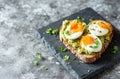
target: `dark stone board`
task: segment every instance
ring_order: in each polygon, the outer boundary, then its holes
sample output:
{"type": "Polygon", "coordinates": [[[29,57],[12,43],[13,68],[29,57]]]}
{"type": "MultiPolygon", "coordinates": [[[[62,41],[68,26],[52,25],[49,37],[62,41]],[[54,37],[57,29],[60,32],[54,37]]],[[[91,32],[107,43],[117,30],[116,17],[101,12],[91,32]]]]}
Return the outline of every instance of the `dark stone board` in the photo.
{"type": "Polygon", "coordinates": [[[79,16],[85,19],[85,22],[88,23],[90,18],[92,17],[94,19],[99,19],[106,20],[102,17],[96,12],[92,9],[91,8],[87,8],[85,9],[84,9],[67,17],[66,17],[55,22],[43,27],[38,30],[38,31],[40,35],[40,39],[43,40],[44,45],[45,45],[56,58],[67,70],[68,71],[77,79],[88,79],[94,76],[100,72],[120,62],[120,50],[117,53],[118,54],[113,54],[112,51],[113,46],[117,45],[119,49],[120,49],[120,31],[118,30],[113,26],[114,30],[114,35],[112,41],[106,50],[103,54],[102,57],[95,62],[91,64],[87,64],[80,62],[80,60],[79,59],[73,60],[75,57],[70,51],[65,52],[67,53],[62,53],[57,49],[59,49],[59,45],[60,46],[66,47],[60,42],[58,35],[53,35],[47,34],[45,33],[46,29],[48,29],[50,27],[54,29],[59,29],[61,25],[63,20],[68,19],[74,19],[79,16]],[[69,55],[70,57],[71,58],[67,61],[65,61],[62,59],[64,55],[69,55]],[[69,62],[70,62],[70,64],[66,64],[69,62]]]}

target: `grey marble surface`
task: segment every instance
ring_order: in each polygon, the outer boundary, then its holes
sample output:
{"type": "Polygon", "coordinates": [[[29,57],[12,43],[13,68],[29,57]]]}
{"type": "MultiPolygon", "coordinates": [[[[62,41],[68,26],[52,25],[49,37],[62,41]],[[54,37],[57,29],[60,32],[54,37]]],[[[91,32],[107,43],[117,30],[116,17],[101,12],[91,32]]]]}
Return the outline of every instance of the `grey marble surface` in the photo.
{"type": "MultiPolygon", "coordinates": [[[[91,7],[109,21],[120,30],[120,0],[0,0],[0,79],[74,79],[54,57],[48,50],[47,48],[43,46],[41,40],[34,37],[34,33],[35,29],[41,28],[41,27],[46,25],[52,22],[59,20],[59,19],[79,11],[79,10],[83,9],[87,7],[91,7]],[[44,61],[39,61],[39,66],[34,66],[33,63],[34,60],[38,60],[36,56],[36,52],[40,51],[42,55],[45,59],[44,61]],[[48,70],[45,69],[45,67],[48,67],[48,70]]],[[[120,64],[119,64],[114,67],[94,77],[94,79],[120,79],[120,64]]]]}

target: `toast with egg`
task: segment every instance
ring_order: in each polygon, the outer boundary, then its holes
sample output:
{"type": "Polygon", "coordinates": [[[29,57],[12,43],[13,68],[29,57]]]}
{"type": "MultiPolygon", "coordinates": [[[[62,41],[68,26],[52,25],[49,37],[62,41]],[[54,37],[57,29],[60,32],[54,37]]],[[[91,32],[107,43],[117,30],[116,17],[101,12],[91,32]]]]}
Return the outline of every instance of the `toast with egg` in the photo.
{"type": "Polygon", "coordinates": [[[113,29],[111,24],[103,20],[94,20],[90,22],[89,23],[88,25],[83,21],[79,19],[75,19],[73,20],[67,20],[63,21],[63,22],[60,28],[59,35],[60,40],[74,55],[85,63],[92,63],[94,62],[101,57],[105,50],[108,46],[112,39],[113,35],[113,29]]]}

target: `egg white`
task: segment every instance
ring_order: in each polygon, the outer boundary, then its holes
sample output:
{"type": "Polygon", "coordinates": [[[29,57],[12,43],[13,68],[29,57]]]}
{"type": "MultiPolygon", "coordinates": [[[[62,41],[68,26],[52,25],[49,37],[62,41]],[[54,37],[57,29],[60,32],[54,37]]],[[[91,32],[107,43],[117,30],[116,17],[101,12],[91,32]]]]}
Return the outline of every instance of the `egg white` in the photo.
{"type": "Polygon", "coordinates": [[[107,29],[105,29],[99,26],[98,23],[92,24],[94,23],[90,24],[89,23],[89,28],[88,28],[91,34],[93,34],[97,36],[101,36],[105,35],[110,31],[107,29]]]}
{"type": "Polygon", "coordinates": [[[87,35],[90,36],[94,38],[94,41],[96,38],[99,42],[98,47],[96,48],[91,48],[91,46],[95,46],[96,44],[95,43],[85,46],[82,41],[82,48],[83,48],[90,52],[97,52],[101,51],[102,47],[102,43],[100,39],[96,36],[91,34],[87,35]]]}
{"type": "MultiPolygon", "coordinates": [[[[82,35],[83,31],[83,30],[79,32],[72,33],[69,35],[64,32],[65,37],[68,39],[76,39],[82,35]]],[[[70,30],[68,25],[68,28],[65,30],[68,31],[70,30]]]]}
{"type": "MultiPolygon", "coordinates": [[[[80,37],[83,33],[84,29],[84,28],[83,26],[83,30],[78,32],[76,32],[69,34],[69,35],[64,32],[64,36],[68,39],[76,39],[80,37]]],[[[65,31],[70,31],[70,26],[68,25],[65,31]]],[[[82,25],[87,25],[84,23],[82,23],[82,25]]]]}

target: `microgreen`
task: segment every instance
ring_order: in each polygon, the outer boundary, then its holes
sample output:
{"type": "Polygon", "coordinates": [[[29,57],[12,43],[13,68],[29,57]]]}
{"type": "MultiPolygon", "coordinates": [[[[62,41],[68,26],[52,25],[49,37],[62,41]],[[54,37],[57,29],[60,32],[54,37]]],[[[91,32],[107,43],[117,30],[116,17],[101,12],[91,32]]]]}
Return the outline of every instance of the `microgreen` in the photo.
{"type": "Polygon", "coordinates": [[[51,34],[52,34],[52,30],[54,30],[52,28],[48,28],[46,31],[46,33],[51,34]]]}
{"type": "Polygon", "coordinates": [[[60,52],[66,52],[67,50],[67,49],[61,46],[58,47],[60,52]]]}
{"type": "Polygon", "coordinates": [[[49,68],[45,66],[45,70],[47,71],[48,69],[49,68]]]}
{"type": "Polygon", "coordinates": [[[42,56],[40,52],[36,52],[36,56],[40,59],[42,59],[42,56]]]}
{"type": "Polygon", "coordinates": [[[90,23],[93,19],[93,17],[90,17],[89,19],[90,23]]]}
{"type": "Polygon", "coordinates": [[[70,32],[69,31],[65,31],[66,36],[67,35],[70,35],[70,32]]]}
{"type": "Polygon", "coordinates": [[[70,58],[68,57],[70,56],[66,55],[64,57],[63,55],[63,60],[66,61],[70,58]]]}
{"type": "Polygon", "coordinates": [[[95,39],[95,46],[89,46],[92,48],[98,48],[99,43],[98,39],[95,39]]]}
{"type": "Polygon", "coordinates": [[[117,53],[119,49],[118,50],[118,46],[113,46],[112,53],[115,54],[117,53]]]}
{"type": "Polygon", "coordinates": [[[59,34],[59,30],[57,29],[53,30],[52,29],[52,34],[59,34]]]}
{"type": "Polygon", "coordinates": [[[78,21],[76,22],[84,22],[84,18],[82,18],[78,16],[76,20],[78,21]]]}
{"type": "Polygon", "coordinates": [[[55,34],[57,34],[55,35],[59,34],[59,30],[57,29],[48,28],[46,31],[47,34],[52,34],[50,35],[55,34]]]}
{"type": "Polygon", "coordinates": [[[39,64],[37,60],[34,60],[33,63],[35,66],[38,66],[39,64]]]}

